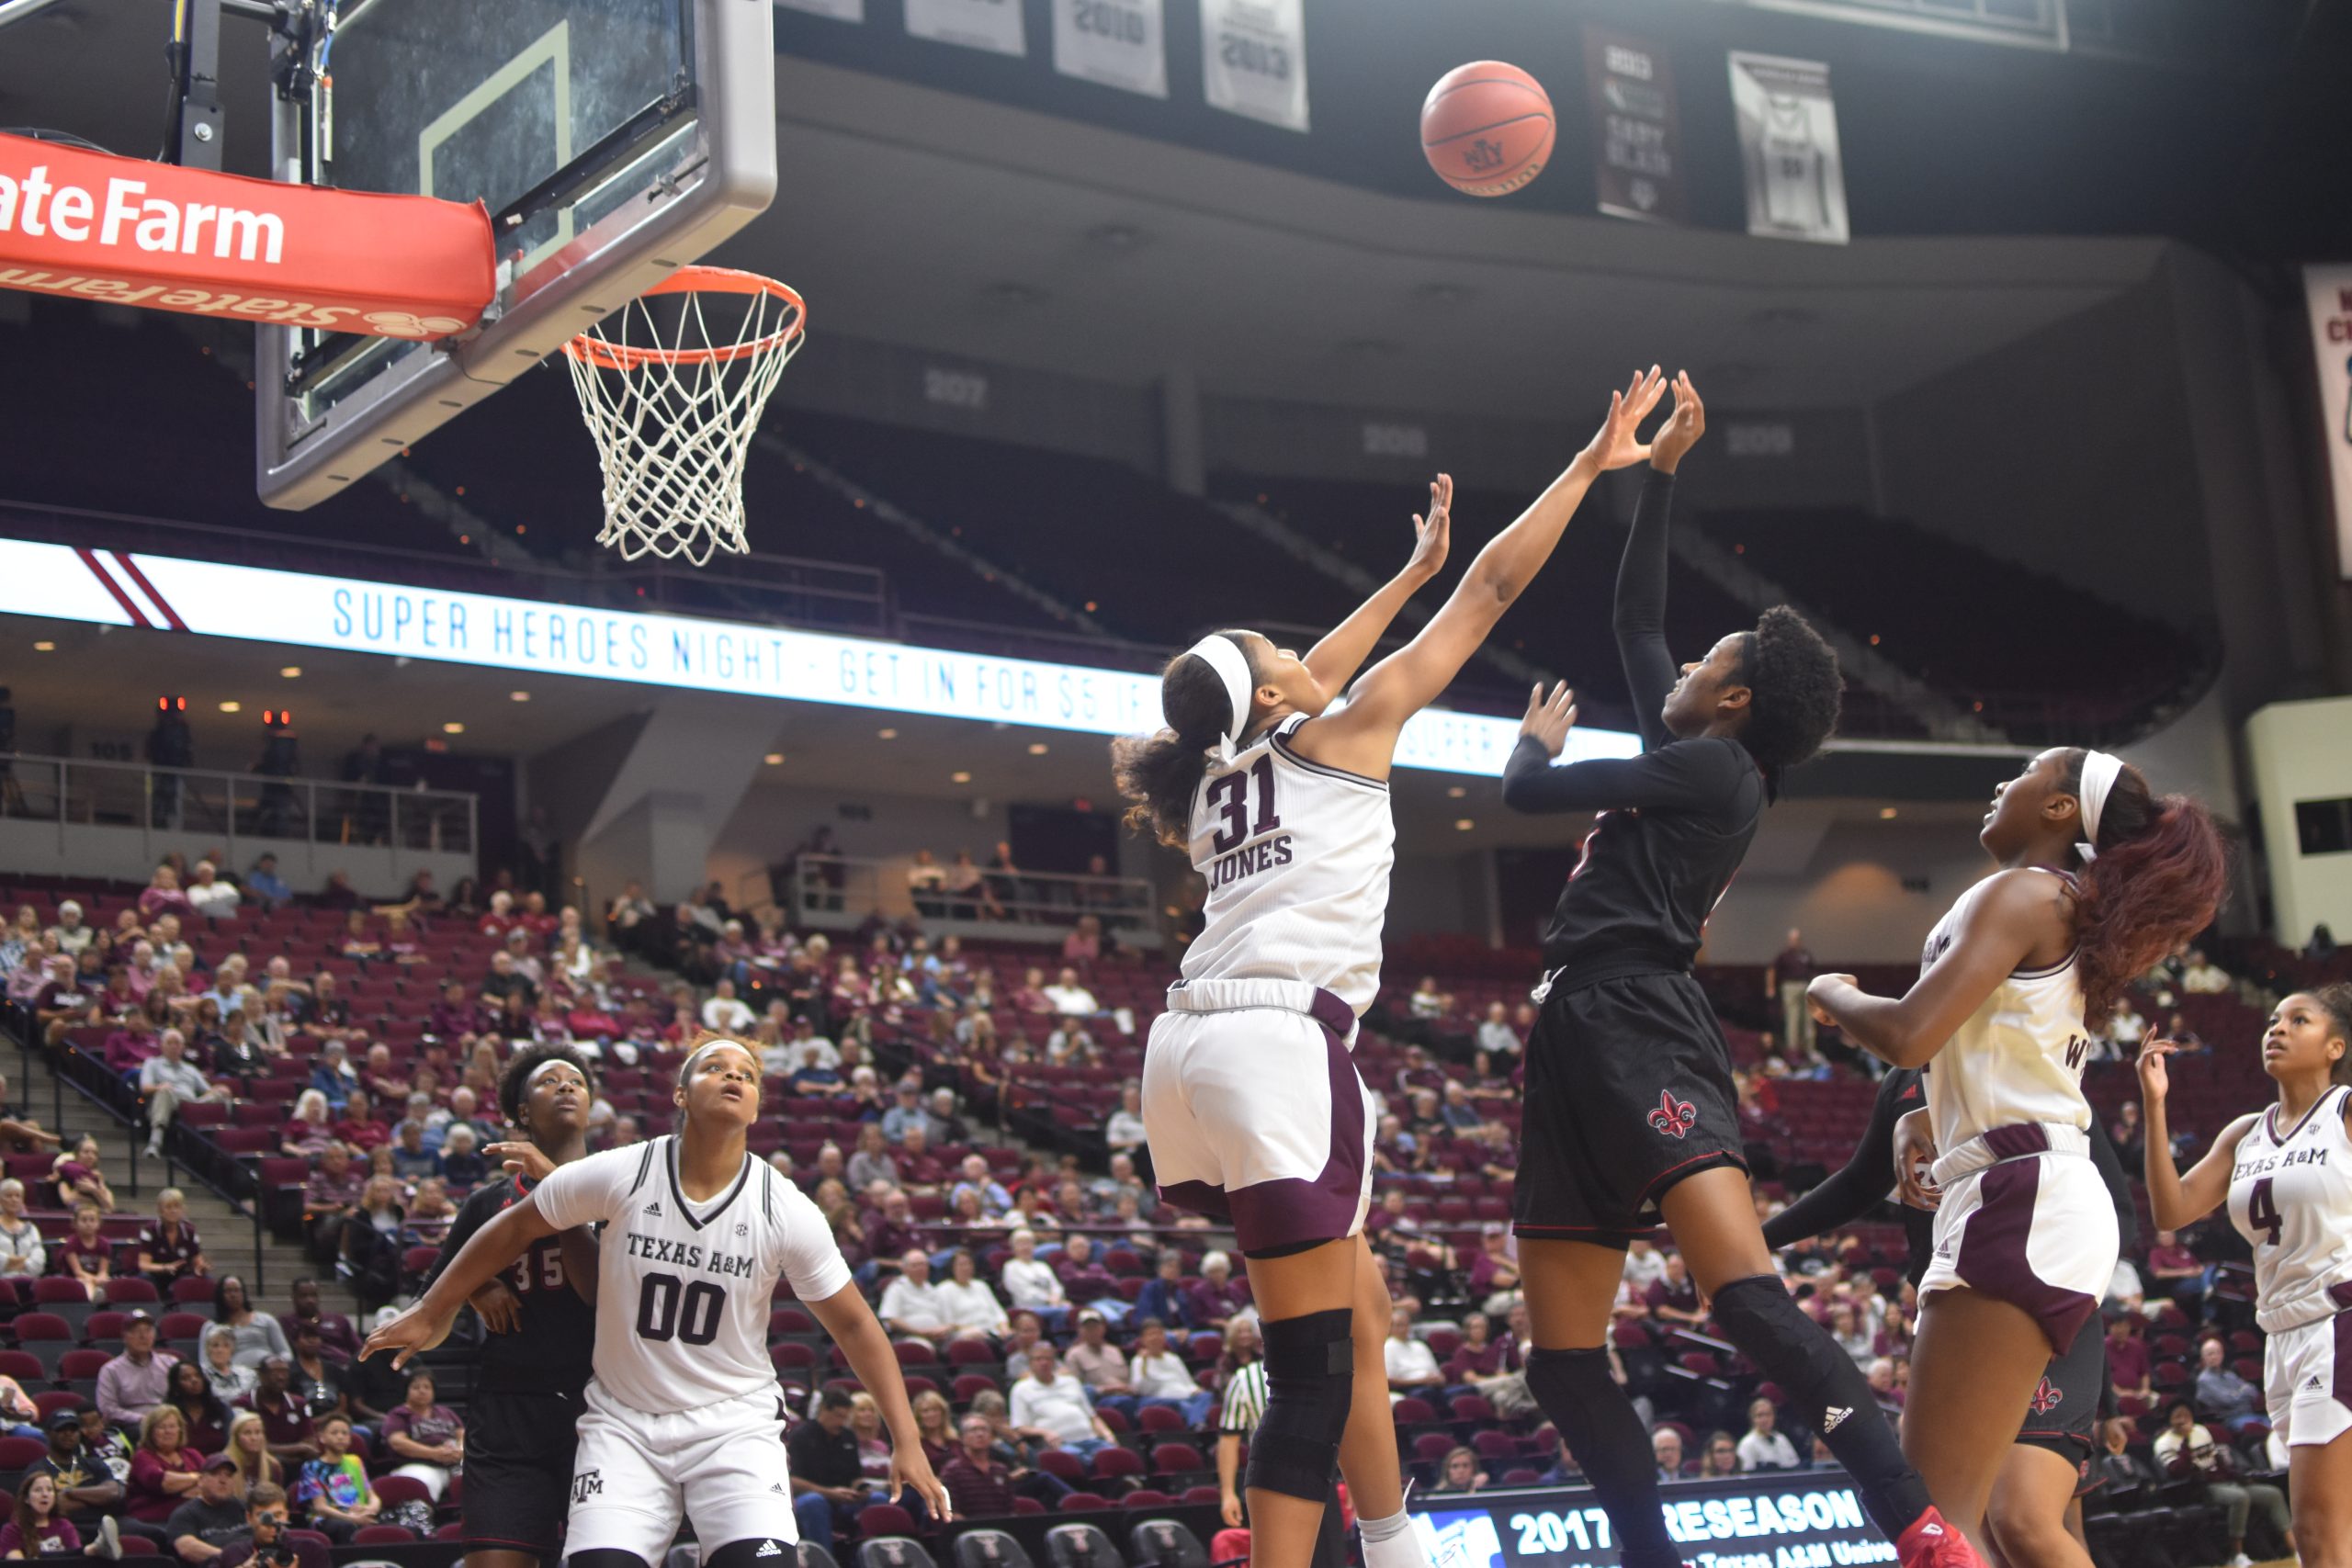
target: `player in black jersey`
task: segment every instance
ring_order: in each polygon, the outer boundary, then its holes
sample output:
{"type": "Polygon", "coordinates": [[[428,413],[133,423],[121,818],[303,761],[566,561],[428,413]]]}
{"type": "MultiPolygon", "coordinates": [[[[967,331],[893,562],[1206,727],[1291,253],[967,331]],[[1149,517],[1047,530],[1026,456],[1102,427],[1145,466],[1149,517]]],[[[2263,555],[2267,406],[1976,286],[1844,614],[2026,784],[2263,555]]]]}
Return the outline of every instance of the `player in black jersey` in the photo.
{"type": "MultiPolygon", "coordinates": [[[[2081,1500],[2105,1483],[2096,1463],[2103,1421],[2115,1411],[2104,1336],[2085,1332],[2066,1353],[2052,1359],[1994,1486],[1985,1524],[2006,1568],[2043,1568],[2082,1562],[2088,1551],[2081,1500]]],[[[1930,1261],[1936,1190],[1920,1180],[1922,1157],[1933,1155],[1927,1143],[1924,1068],[1894,1068],[1882,1078],[1868,1126],[1849,1162],[1763,1224],[1764,1238],[1773,1251],[1854,1222],[1892,1192],[1899,1192],[1907,1248],[1905,1275],[1916,1288],[1930,1261]]],[[[2089,1151],[2116,1212],[2120,1248],[2127,1253],[2136,1245],[2137,1215],[2127,1176],[2102,1123],[2093,1119],[2089,1151]]]]}
{"type": "MultiPolygon", "coordinates": [[[[595,1242],[581,1229],[536,1242],[469,1302],[492,1334],[474,1379],[463,1472],[464,1551],[467,1568],[534,1568],[557,1562],[570,1501],[576,1434],[594,1344],[595,1242]]],[[[568,1043],[528,1047],[510,1062],[498,1085],[501,1110],[523,1138],[490,1145],[484,1153],[503,1162],[503,1171],[476,1189],[461,1206],[430,1274],[435,1278],[476,1231],[525,1195],[550,1170],[583,1157],[594,1081],[586,1060],[568,1043]]]]}
{"type": "Polygon", "coordinates": [[[1606,1337],[1628,1243],[1665,1221],[1727,1337],[1793,1397],[1844,1464],[1907,1568],[1980,1568],[1981,1559],[1936,1511],[1851,1359],[1792,1302],[1774,1272],[1750,1199],[1726,1048],[1709,1003],[1690,973],[1707,916],[1728,887],[1783,773],[1811,758],[1836,726],[1841,682],[1834,652],[1794,612],[1778,606],[1677,672],[1662,634],[1674,469],[1704,431],[1704,408],[1686,373],[1674,379],[1675,408],[1657,434],[1617,582],[1614,626],[1645,747],[1642,756],[1549,766],[1564,748],[1576,711],[1566,690],[1536,691],[1503,780],[1505,803],[1523,812],[1600,812],[1544,933],[1544,977],[1532,995],[1542,1008],[1525,1049],[1525,1111],[1513,1217],[1535,1348],[1526,1364],[1531,1390],[1580,1462],[1618,1530],[1624,1568],[1674,1568],[1683,1561],[1663,1525],[1648,1436],[1607,1364],[1606,1337]]]}

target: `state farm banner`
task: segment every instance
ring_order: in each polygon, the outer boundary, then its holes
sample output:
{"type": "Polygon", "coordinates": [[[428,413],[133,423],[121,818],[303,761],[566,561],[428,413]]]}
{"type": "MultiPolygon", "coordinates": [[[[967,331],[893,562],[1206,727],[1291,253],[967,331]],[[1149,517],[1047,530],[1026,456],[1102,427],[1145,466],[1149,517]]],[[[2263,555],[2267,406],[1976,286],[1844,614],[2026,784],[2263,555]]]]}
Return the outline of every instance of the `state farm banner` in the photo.
{"type": "Polygon", "coordinates": [[[1826,63],[1739,52],[1729,55],[1731,89],[1747,181],[1747,230],[1753,235],[1843,244],[1849,239],[1838,132],[1826,63]]]}
{"type": "Polygon", "coordinates": [[[905,26],[910,36],[1017,56],[1027,53],[1022,0],[905,0],[905,26]]]}
{"type": "Polygon", "coordinates": [[[2306,267],[2307,298],[2320,387],[2324,442],[2327,450],[2341,577],[2352,580],[2352,265],[2306,267]]]}
{"type": "Polygon", "coordinates": [[[1168,96],[1162,0],[1054,0],[1054,64],[1059,73],[1157,97],[1168,96]]]}
{"type": "Polygon", "coordinates": [[[366,194],[278,183],[135,159],[0,133],[0,287],[111,303],[404,339],[442,337],[470,328],[494,296],[494,245],[484,207],[414,196],[366,194]]]}
{"type": "Polygon", "coordinates": [[[1587,24],[1584,34],[1589,99],[1593,124],[1598,205],[1603,213],[1636,220],[1679,223],[1685,220],[1685,203],[1679,160],[1678,113],[1671,63],[1656,44],[1587,24]]]}
{"type": "Polygon", "coordinates": [[[1200,0],[1205,100],[1214,107],[1300,132],[1309,130],[1303,0],[1200,0]]]}

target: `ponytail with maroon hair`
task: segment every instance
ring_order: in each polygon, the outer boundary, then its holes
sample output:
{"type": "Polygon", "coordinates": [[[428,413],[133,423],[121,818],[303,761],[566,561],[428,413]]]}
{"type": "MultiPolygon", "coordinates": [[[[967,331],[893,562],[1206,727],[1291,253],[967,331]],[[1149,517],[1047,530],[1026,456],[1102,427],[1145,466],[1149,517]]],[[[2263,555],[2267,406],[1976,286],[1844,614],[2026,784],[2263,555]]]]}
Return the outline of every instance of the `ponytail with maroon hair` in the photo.
{"type": "MultiPolygon", "coordinates": [[[[2075,928],[2086,1022],[2094,1030],[2103,1030],[2130,984],[2166,954],[2211,923],[2227,888],[2227,848],[2209,812],[2199,802],[2181,795],[2154,796],[2139,769],[2125,763],[2118,773],[2097,817],[2096,855],[2078,874],[2075,928]]],[[[2087,750],[2069,749],[2059,790],[2079,796],[2087,750]]]]}

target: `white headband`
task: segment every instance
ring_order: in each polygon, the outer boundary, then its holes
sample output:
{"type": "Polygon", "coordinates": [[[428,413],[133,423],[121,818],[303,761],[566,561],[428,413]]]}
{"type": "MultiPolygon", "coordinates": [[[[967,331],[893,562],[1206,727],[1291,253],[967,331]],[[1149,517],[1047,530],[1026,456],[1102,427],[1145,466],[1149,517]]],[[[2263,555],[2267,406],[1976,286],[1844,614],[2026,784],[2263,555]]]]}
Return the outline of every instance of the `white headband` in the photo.
{"type": "Polygon", "coordinates": [[[2110,792],[2124,765],[2120,759],[2099,750],[2087,750],[2083,762],[2077,794],[2084,841],[2079,850],[2086,863],[2097,858],[2096,841],[2103,812],[2110,792]]]}
{"type": "Polygon", "coordinates": [[[1204,660],[1221,678],[1229,699],[1231,719],[1218,739],[1219,756],[1230,760],[1235,743],[1249,723],[1254,682],[1247,657],[1232,639],[1221,634],[1210,634],[1187,650],[1188,654],[1204,660]]]}
{"type": "Polygon", "coordinates": [[[691,1076],[694,1064],[705,1052],[722,1046],[732,1046],[756,1057],[749,1046],[739,1041],[729,1038],[720,1038],[708,1041],[690,1053],[679,1068],[679,1079],[682,1083],[691,1076]]]}

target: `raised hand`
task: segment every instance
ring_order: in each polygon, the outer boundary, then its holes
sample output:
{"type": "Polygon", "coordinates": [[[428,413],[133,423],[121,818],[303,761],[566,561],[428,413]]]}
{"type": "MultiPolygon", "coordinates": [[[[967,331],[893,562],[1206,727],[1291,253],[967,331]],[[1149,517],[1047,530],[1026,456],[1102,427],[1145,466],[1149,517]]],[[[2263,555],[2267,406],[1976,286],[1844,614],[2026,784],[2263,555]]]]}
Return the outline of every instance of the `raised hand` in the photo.
{"type": "Polygon", "coordinates": [[[1577,714],[1573,693],[1564,682],[1556,683],[1550,696],[1546,697],[1539,682],[1532,690],[1530,704],[1521,726],[1521,736],[1536,739],[1550,758],[1556,759],[1562,752],[1577,714]]]}
{"type": "Polygon", "coordinates": [[[2152,1026],[2143,1037],[2136,1065],[2144,1098],[2156,1102],[2164,1101],[2168,1093],[2168,1069],[2165,1058],[2180,1048],[2177,1043],[2158,1036],[2152,1026]]]}
{"type": "Polygon", "coordinates": [[[1679,460],[1704,434],[1705,413],[1702,403],[1687,372],[1679,372],[1673,381],[1674,403],[1668,418],[1654,434],[1648,446],[1652,468],[1671,475],[1679,460]]]}
{"type": "Polygon", "coordinates": [[[1625,468],[1651,457],[1651,447],[1638,440],[1638,429],[1664,395],[1668,384],[1661,369],[1655,365],[1646,372],[1636,372],[1623,391],[1612,391],[1608,417],[1584,450],[1603,471],[1625,468]]]}
{"type": "Polygon", "coordinates": [[[1406,570],[1425,579],[1434,576],[1446,560],[1450,546],[1450,506],[1453,486],[1451,476],[1441,472],[1431,483],[1428,513],[1413,516],[1417,542],[1406,570]]]}
{"type": "Polygon", "coordinates": [[[519,1324],[519,1300],[503,1278],[495,1278],[474,1293],[469,1302],[490,1334],[511,1333],[519,1324]]]}
{"type": "Polygon", "coordinates": [[[493,1142],[481,1151],[490,1159],[501,1161],[505,1171],[534,1182],[543,1179],[556,1168],[551,1159],[533,1143],[522,1140],[493,1142]]]}

